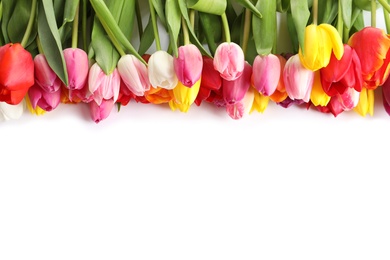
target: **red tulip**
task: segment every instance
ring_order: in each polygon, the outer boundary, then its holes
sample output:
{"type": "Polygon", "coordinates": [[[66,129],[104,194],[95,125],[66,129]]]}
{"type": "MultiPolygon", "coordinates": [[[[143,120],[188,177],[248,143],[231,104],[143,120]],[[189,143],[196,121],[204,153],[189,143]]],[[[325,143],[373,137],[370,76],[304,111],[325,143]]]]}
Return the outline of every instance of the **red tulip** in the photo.
{"type": "Polygon", "coordinates": [[[344,43],[344,54],[340,60],[339,60],[332,54],[328,65],[320,70],[321,78],[321,82],[323,89],[327,95],[332,96],[339,94],[343,94],[348,88],[352,88],[359,92],[360,92],[363,86],[363,80],[360,60],[355,50],[350,46],[344,43]]]}
{"type": "Polygon", "coordinates": [[[203,100],[206,100],[210,95],[212,91],[219,90],[221,87],[222,83],[222,79],[219,72],[218,71],[214,69],[213,60],[213,59],[207,56],[203,56],[202,58],[203,62],[202,70],[200,87],[198,95],[195,101],[194,100],[195,104],[199,106],[203,100]]]}
{"type": "Polygon", "coordinates": [[[23,99],[27,93],[29,88],[33,86],[34,82],[34,62],[31,53],[24,49],[22,45],[18,43],[8,43],[0,48],[0,100],[9,104],[19,104],[23,99]]]}
{"type": "Polygon", "coordinates": [[[390,69],[389,65],[390,59],[390,54],[389,50],[390,46],[390,39],[383,29],[372,27],[366,27],[361,30],[353,34],[347,44],[354,48],[360,60],[362,70],[362,74],[365,85],[369,89],[374,89],[383,84],[389,75],[390,69]]]}

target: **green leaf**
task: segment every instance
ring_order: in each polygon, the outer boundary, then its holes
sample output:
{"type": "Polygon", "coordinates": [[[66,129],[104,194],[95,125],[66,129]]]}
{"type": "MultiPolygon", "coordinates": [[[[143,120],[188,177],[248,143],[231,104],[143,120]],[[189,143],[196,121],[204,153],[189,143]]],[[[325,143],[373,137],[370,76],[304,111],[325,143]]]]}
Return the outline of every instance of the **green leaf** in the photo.
{"type": "Polygon", "coordinates": [[[152,19],[149,16],[149,20],[148,23],[145,28],[141,38],[140,41],[138,52],[141,55],[145,54],[148,49],[150,48],[154,41],[154,35],[152,19]]]}
{"type": "Polygon", "coordinates": [[[132,36],[134,22],[135,16],[135,0],[106,0],[107,6],[118,25],[121,30],[128,40],[130,41],[132,36]]]}
{"type": "Polygon", "coordinates": [[[291,0],[291,12],[292,18],[296,32],[298,40],[301,50],[302,48],[302,53],[304,50],[304,41],[305,31],[310,15],[309,7],[308,6],[308,2],[305,0],[291,0]]]}
{"type": "Polygon", "coordinates": [[[285,13],[289,10],[290,6],[290,0],[277,0],[277,11],[281,13],[285,13]]]}
{"type": "Polygon", "coordinates": [[[151,0],[151,1],[156,12],[158,17],[159,17],[160,21],[165,28],[167,27],[166,22],[165,14],[164,10],[165,2],[162,0],[151,0]]]}
{"type": "Polygon", "coordinates": [[[292,45],[293,53],[297,53],[299,49],[299,42],[298,37],[293,19],[291,12],[287,12],[287,27],[290,37],[292,45]]]}
{"type": "Polygon", "coordinates": [[[177,57],[178,53],[177,46],[178,37],[180,32],[181,26],[181,14],[179,6],[177,0],[167,0],[165,9],[166,11],[166,19],[168,31],[169,32],[170,42],[174,56],[177,57]]]}
{"type": "Polygon", "coordinates": [[[227,4],[227,0],[187,0],[187,7],[198,11],[201,12],[209,13],[210,14],[221,15],[225,12],[227,4]]]}
{"type": "Polygon", "coordinates": [[[222,38],[222,28],[220,16],[206,13],[198,12],[201,27],[201,31],[204,35],[206,39],[207,44],[212,55],[214,55],[216,49],[218,45],[217,43],[218,41],[219,43],[222,38]]]}
{"type": "Polygon", "coordinates": [[[77,8],[79,5],[80,0],[66,0],[65,3],[63,18],[63,23],[66,23],[73,22],[77,9],[77,8]]]}
{"type": "Polygon", "coordinates": [[[2,0],[1,3],[3,7],[3,12],[1,24],[1,28],[5,43],[9,43],[10,41],[8,34],[9,32],[8,27],[8,23],[10,19],[13,14],[17,1],[13,0],[2,0]]]}
{"type": "Polygon", "coordinates": [[[270,54],[274,46],[276,39],[277,27],[276,8],[276,4],[275,0],[259,0],[256,5],[256,8],[263,14],[264,14],[263,18],[258,18],[257,16],[253,16],[252,21],[252,30],[257,52],[260,55],[266,55],[270,54]]]}
{"type": "Polygon", "coordinates": [[[351,24],[352,8],[352,2],[349,0],[340,0],[341,6],[342,15],[344,23],[344,27],[345,25],[348,29],[351,28],[351,24]]]}
{"type": "MultiPolygon", "coordinates": [[[[262,14],[261,11],[258,10],[255,5],[254,6],[250,0],[236,0],[236,2],[240,4],[246,8],[250,10],[251,10],[252,13],[259,18],[262,18],[262,14]]],[[[276,1],[274,0],[273,0],[274,2],[276,1]]]]}
{"type": "MultiPolygon", "coordinates": [[[[25,33],[29,19],[31,10],[31,0],[19,0],[16,5],[11,16],[7,25],[7,29],[10,42],[21,42],[25,33]]],[[[34,39],[35,38],[35,34],[31,34],[28,43],[31,43],[34,39]]]]}
{"type": "Polygon", "coordinates": [[[63,50],[58,30],[54,13],[54,9],[52,1],[48,0],[41,0],[38,9],[38,33],[42,48],[44,54],[50,66],[57,75],[65,85],[68,85],[68,77],[67,73],[66,66],[63,54],[63,50]]]}
{"type": "Polygon", "coordinates": [[[116,67],[120,56],[114,47],[112,43],[108,37],[102,25],[97,17],[94,20],[91,38],[91,43],[94,53],[94,57],[96,61],[103,71],[108,75],[112,73],[116,67]]]}

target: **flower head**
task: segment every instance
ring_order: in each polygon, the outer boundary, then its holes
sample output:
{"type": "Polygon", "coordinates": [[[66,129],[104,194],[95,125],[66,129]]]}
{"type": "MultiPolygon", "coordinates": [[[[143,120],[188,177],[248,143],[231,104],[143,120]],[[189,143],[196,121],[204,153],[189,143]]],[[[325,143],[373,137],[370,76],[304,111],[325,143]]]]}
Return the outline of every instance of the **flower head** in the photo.
{"type": "Polygon", "coordinates": [[[226,42],[219,44],[215,52],[213,62],[215,70],[219,71],[222,78],[229,81],[237,79],[243,72],[245,64],[245,59],[243,51],[241,47],[237,44],[233,42],[226,42]]]}
{"type": "Polygon", "coordinates": [[[191,87],[201,78],[203,63],[202,55],[198,48],[193,44],[186,44],[178,48],[178,57],[174,57],[174,70],[176,75],[178,79],[183,85],[187,87],[191,87]]]}

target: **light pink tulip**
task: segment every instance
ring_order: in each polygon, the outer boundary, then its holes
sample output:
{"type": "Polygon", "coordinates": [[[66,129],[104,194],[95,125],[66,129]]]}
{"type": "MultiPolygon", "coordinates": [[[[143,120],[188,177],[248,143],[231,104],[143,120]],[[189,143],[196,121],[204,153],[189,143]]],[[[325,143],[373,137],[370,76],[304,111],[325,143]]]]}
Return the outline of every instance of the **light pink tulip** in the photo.
{"type": "Polygon", "coordinates": [[[81,89],[86,85],[88,77],[89,67],[89,62],[87,54],[84,50],[77,48],[66,48],[63,52],[67,70],[68,76],[68,86],[64,86],[71,90],[77,90],[81,89]]]}
{"type": "Polygon", "coordinates": [[[61,86],[62,82],[57,75],[52,69],[49,65],[46,59],[45,55],[40,53],[41,54],[37,54],[34,58],[34,73],[35,83],[39,85],[41,87],[47,92],[55,92],[59,90],[61,86]]]}
{"type": "Polygon", "coordinates": [[[236,79],[232,81],[227,80],[223,80],[222,86],[223,96],[225,103],[228,104],[233,105],[242,100],[246,94],[251,85],[252,66],[247,62],[245,62],[245,68],[241,76],[236,79]]]}
{"type": "Polygon", "coordinates": [[[149,80],[151,84],[154,88],[158,88],[158,87],[169,90],[175,88],[178,82],[178,79],[175,73],[174,69],[173,58],[170,54],[163,50],[158,50],[153,53],[149,58],[148,63],[148,70],[149,80]]]}
{"type": "Polygon", "coordinates": [[[273,54],[266,55],[257,55],[253,63],[253,67],[252,80],[254,88],[259,91],[262,95],[267,96],[272,95],[275,91],[278,85],[280,77],[281,66],[279,58],[273,54]]]}
{"type": "Polygon", "coordinates": [[[295,100],[302,100],[305,102],[309,102],[310,98],[311,90],[313,85],[314,79],[314,71],[305,68],[301,63],[298,54],[295,54],[288,59],[285,65],[283,72],[283,77],[286,91],[290,99],[295,100]]]}
{"type": "Polygon", "coordinates": [[[249,114],[253,104],[254,100],[254,90],[253,88],[249,88],[249,89],[246,93],[243,99],[239,101],[234,104],[226,104],[226,111],[229,116],[233,119],[237,120],[242,118],[244,115],[249,114]]]}
{"type": "Polygon", "coordinates": [[[92,120],[96,123],[98,123],[103,120],[107,118],[110,114],[114,106],[115,102],[111,99],[109,100],[103,100],[99,105],[94,101],[93,101],[89,103],[90,109],[90,113],[92,120]]]}
{"type": "Polygon", "coordinates": [[[214,56],[213,64],[215,69],[220,72],[221,77],[227,80],[235,80],[243,73],[245,61],[245,57],[242,48],[237,44],[233,42],[224,42],[219,45],[216,50],[214,56]]]}
{"type": "Polygon", "coordinates": [[[56,91],[52,92],[48,92],[36,84],[35,84],[28,90],[28,94],[32,107],[36,110],[37,106],[44,110],[48,112],[53,110],[60,104],[61,96],[61,88],[56,91]]]}
{"type": "Polygon", "coordinates": [[[115,68],[113,72],[108,75],[101,69],[98,63],[94,63],[91,67],[89,71],[88,82],[89,90],[92,94],[94,101],[100,106],[103,100],[113,100],[114,102],[118,99],[120,87],[120,83],[121,79],[117,69],[115,68]]]}
{"type": "Polygon", "coordinates": [[[178,48],[178,57],[174,57],[174,69],[179,81],[186,87],[191,87],[201,78],[203,63],[202,55],[198,48],[193,44],[187,44],[178,48]]]}
{"type": "Polygon", "coordinates": [[[150,90],[150,84],[148,76],[148,70],[145,64],[144,64],[137,58],[134,55],[128,54],[121,57],[118,62],[117,66],[119,74],[122,79],[124,84],[134,95],[139,96],[143,96],[145,91],[150,90]]]}

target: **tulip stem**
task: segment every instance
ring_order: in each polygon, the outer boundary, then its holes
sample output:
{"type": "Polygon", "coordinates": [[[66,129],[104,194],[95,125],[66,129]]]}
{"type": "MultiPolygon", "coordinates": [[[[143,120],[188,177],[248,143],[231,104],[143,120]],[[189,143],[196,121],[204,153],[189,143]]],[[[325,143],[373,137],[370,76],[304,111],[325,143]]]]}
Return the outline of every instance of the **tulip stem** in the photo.
{"type": "Polygon", "coordinates": [[[38,35],[36,38],[37,48],[38,46],[38,52],[40,53],[44,53],[43,50],[39,37],[38,35]]]}
{"type": "Polygon", "coordinates": [[[376,1],[371,1],[371,27],[376,27],[376,11],[377,7],[376,5],[376,1]]]}
{"type": "Polygon", "coordinates": [[[86,50],[87,50],[87,17],[87,2],[86,0],[82,0],[83,5],[82,12],[82,25],[83,43],[83,49],[86,50]]]}
{"type": "Polygon", "coordinates": [[[37,0],[32,0],[31,10],[29,19],[27,27],[21,42],[21,45],[25,48],[29,39],[32,29],[35,19],[36,12],[37,0]]]}
{"type": "Polygon", "coordinates": [[[182,18],[182,24],[184,45],[186,45],[190,43],[189,32],[185,21],[183,17],[182,18]]]}
{"type": "Polygon", "coordinates": [[[387,9],[383,8],[384,20],[385,20],[386,32],[389,33],[390,31],[390,22],[389,11],[387,9]]]}
{"type": "Polygon", "coordinates": [[[78,44],[78,33],[79,15],[79,3],[78,6],[76,8],[75,16],[73,21],[72,32],[72,45],[71,43],[72,48],[77,48],[78,44]]]}
{"type": "Polygon", "coordinates": [[[250,9],[246,8],[245,13],[243,33],[242,48],[244,55],[246,55],[249,38],[250,31],[251,25],[251,13],[250,9]]]}
{"type": "Polygon", "coordinates": [[[160,39],[158,31],[157,20],[153,4],[151,0],[149,0],[150,12],[151,17],[152,21],[154,34],[155,38],[156,48],[157,50],[161,50],[162,49],[161,46],[160,39]]]}
{"type": "Polygon", "coordinates": [[[343,30],[344,24],[342,15],[341,6],[341,1],[338,2],[338,6],[337,23],[337,30],[340,36],[342,37],[343,35],[343,30]]]}
{"type": "Polygon", "coordinates": [[[229,24],[227,19],[226,12],[225,12],[221,15],[223,27],[223,30],[225,34],[225,41],[227,42],[231,42],[231,38],[230,33],[229,24]]]}
{"type": "Polygon", "coordinates": [[[142,21],[141,12],[139,4],[139,1],[137,0],[135,4],[135,8],[136,12],[137,23],[139,35],[139,39],[141,39],[143,35],[143,26],[142,21]]]}
{"type": "Polygon", "coordinates": [[[313,0],[312,6],[313,16],[313,21],[314,25],[317,25],[318,23],[318,0],[313,0]]]}

